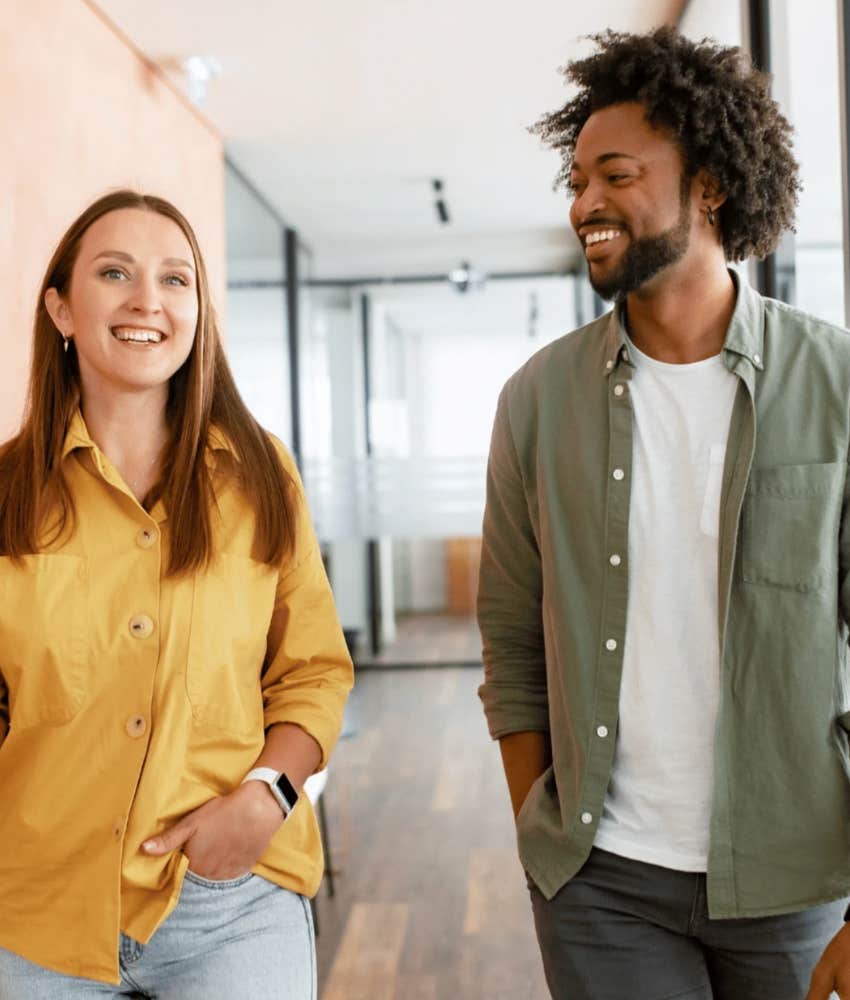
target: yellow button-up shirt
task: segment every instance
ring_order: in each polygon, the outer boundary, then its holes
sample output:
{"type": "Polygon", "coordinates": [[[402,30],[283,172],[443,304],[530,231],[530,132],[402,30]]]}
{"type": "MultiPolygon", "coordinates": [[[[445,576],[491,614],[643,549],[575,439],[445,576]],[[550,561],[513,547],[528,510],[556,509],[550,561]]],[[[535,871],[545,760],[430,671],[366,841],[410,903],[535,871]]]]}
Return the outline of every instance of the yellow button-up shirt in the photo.
{"type": "MultiPolygon", "coordinates": [[[[176,905],[188,861],[181,852],[155,858],[141,852],[140,845],[213,797],[227,794],[237,786],[263,750],[265,728],[281,721],[297,724],[319,742],[323,767],[337,738],[353,672],[296,469],[281,445],[281,459],[298,486],[295,551],[280,568],[265,566],[251,557],[255,518],[233,474],[239,463],[223,436],[213,430],[207,450],[218,505],[213,514],[216,560],[208,570],[172,579],[164,575],[169,519],[161,501],[146,513],[91,438],[78,411],[68,432],[62,461],[78,513],[73,534],[17,565],[0,557],[0,945],[46,968],[118,984],[118,929],[145,944],[176,905]]],[[[279,830],[252,871],[288,889],[312,896],[320,883],[323,861],[317,823],[304,795],[289,819],[279,830]]]]}

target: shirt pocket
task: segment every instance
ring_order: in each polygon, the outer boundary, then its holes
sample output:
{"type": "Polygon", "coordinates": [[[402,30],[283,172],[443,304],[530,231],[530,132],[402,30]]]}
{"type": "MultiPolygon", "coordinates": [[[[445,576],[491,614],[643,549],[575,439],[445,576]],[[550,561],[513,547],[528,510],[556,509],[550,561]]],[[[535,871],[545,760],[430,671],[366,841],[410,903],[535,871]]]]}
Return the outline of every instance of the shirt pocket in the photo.
{"type": "Polygon", "coordinates": [[[15,565],[9,557],[0,557],[0,668],[9,691],[9,709],[11,728],[18,729],[42,724],[59,725],[74,719],[85,699],[89,682],[88,587],[87,565],[85,558],[63,554],[33,554],[24,556],[21,564],[15,565]]]}
{"type": "Polygon", "coordinates": [[[837,537],[841,498],[846,466],[842,462],[779,466],[755,469],[751,473],[744,505],[742,569],[744,582],[795,590],[803,593],[822,591],[832,579],[837,579],[837,537]]]}
{"type": "Polygon", "coordinates": [[[208,570],[195,576],[186,678],[187,692],[194,723],[199,727],[217,729],[243,736],[255,735],[263,731],[263,707],[261,677],[266,651],[267,635],[274,607],[277,574],[275,569],[245,556],[221,553],[208,570]]]}

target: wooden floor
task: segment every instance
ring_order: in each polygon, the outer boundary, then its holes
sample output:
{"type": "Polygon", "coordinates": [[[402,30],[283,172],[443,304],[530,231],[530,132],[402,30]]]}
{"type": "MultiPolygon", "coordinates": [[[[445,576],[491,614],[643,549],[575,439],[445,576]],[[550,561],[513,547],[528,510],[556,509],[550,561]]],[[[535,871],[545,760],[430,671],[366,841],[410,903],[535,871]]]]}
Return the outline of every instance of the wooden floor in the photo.
{"type": "Polygon", "coordinates": [[[397,634],[395,640],[385,645],[380,654],[374,655],[361,646],[354,653],[358,666],[368,667],[375,666],[469,664],[481,664],[481,638],[474,616],[466,616],[434,613],[402,615],[397,618],[396,624],[397,634]]]}
{"type": "Polygon", "coordinates": [[[333,865],[336,870],[336,896],[330,899],[324,885],[317,900],[319,997],[323,1000],[547,1000],[523,873],[516,856],[513,823],[497,745],[489,741],[476,689],[481,680],[480,668],[443,668],[369,671],[359,676],[347,713],[346,733],[332,759],[326,798],[333,865]]]}

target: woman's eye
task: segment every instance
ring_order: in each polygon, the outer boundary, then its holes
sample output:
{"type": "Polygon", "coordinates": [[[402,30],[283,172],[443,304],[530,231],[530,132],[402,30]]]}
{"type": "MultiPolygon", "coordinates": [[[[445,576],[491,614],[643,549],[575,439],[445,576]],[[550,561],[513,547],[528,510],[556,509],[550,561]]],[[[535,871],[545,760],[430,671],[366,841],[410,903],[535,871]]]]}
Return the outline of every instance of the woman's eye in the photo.
{"type": "Polygon", "coordinates": [[[172,274],[166,276],[163,281],[168,284],[174,284],[185,287],[188,286],[188,282],[182,275],[172,274]]]}
{"type": "Polygon", "coordinates": [[[108,278],[111,280],[116,279],[124,279],[126,276],[123,271],[117,268],[107,268],[101,272],[101,276],[108,278]]]}

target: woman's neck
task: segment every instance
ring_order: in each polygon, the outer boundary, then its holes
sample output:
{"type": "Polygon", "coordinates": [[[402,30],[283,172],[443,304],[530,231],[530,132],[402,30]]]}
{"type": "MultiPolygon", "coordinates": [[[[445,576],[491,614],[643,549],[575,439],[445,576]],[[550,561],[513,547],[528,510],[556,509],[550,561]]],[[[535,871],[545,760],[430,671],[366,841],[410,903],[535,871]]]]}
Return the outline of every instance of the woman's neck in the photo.
{"type": "Polygon", "coordinates": [[[81,408],[88,431],[93,441],[119,472],[136,497],[141,500],[160,478],[164,448],[169,435],[166,419],[167,386],[141,392],[111,393],[83,393],[81,408]]]}

